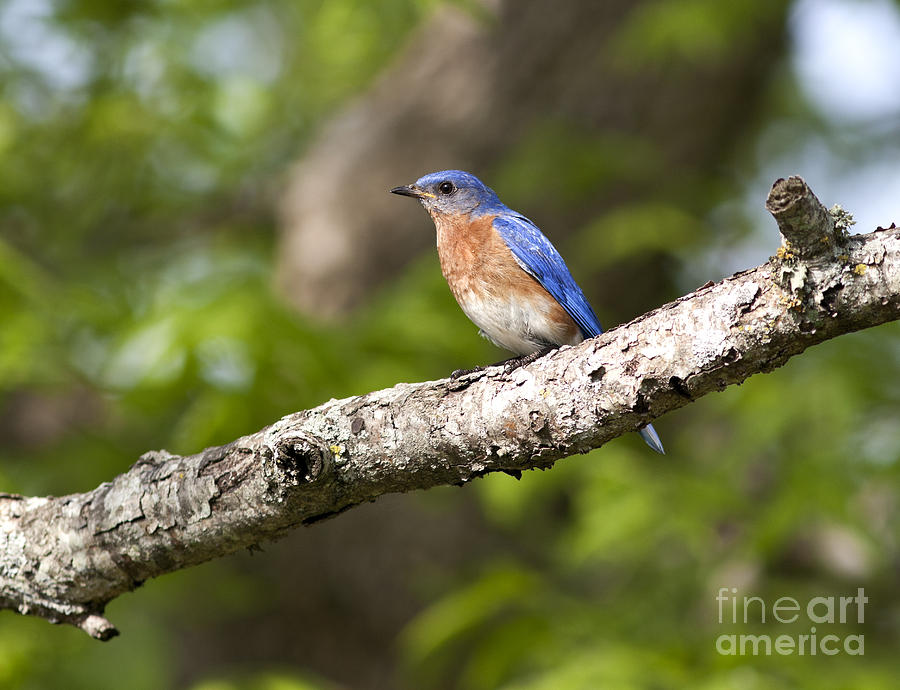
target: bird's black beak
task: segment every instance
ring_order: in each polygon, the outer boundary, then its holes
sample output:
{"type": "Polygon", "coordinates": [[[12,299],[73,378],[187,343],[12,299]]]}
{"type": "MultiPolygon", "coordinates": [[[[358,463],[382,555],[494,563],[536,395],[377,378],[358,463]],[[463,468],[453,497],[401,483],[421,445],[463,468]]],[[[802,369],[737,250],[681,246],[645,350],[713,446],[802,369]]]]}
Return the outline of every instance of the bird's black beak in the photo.
{"type": "Polygon", "coordinates": [[[406,186],[399,186],[390,190],[391,193],[420,199],[434,196],[419,189],[412,185],[408,185],[406,186]]]}
{"type": "Polygon", "coordinates": [[[389,190],[395,194],[417,198],[418,196],[414,189],[410,186],[399,186],[389,190]]]}

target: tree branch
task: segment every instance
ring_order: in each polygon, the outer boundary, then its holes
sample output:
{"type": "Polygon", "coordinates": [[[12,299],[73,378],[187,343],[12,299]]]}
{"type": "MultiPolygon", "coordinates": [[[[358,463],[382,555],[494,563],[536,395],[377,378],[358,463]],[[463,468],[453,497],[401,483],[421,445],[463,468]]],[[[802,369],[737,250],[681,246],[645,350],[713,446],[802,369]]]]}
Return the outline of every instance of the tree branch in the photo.
{"type": "Polygon", "coordinates": [[[771,261],[696,291],[624,325],[574,347],[564,347],[510,374],[496,367],[455,380],[406,384],[291,414],[259,432],[184,458],[161,450],[147,453],[127,472],[89,492],[61,497],[25,497],[0,493],[0,607],[75,625],[100,640],[118,633],[102,615],[106,603],[148,579],[278,537],[298,525],[313,523],[384,494],[465,482],[488,473],[550,467],[559,458],[598,447],[704,395],[779,366],[814,343],[900,318],[900,230],[894,228],[848,237],[846,212],[824,209],[800,177],[777,181],[767,202],[786,241],[771,261]]]}

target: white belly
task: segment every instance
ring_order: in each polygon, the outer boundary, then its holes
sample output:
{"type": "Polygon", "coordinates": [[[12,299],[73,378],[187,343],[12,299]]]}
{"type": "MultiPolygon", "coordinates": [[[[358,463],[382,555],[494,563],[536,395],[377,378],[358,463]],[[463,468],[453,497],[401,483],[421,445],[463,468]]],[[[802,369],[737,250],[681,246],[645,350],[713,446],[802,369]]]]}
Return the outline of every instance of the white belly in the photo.
{"type": "Polygon", "coordinates": [[[458,296],[458,301],[466,316],[479,327],[481,334],[498,346],[519,355],[529,354],[551,347],[567,344],[576,344],[584,338],[580,332],[564,334],[550,316],[553,310],[559,308],[555,301],[537,298],[523,300],[507,298],[482,299],[472,291],[465,291],[458,296]]]}

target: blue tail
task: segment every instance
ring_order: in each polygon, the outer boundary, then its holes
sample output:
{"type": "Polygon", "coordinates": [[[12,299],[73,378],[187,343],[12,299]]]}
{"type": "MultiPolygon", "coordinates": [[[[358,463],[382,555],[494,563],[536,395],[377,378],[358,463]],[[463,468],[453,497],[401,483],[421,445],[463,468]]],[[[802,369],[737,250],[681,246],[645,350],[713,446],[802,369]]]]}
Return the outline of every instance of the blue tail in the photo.
{"type": "Polygon", "coordinates": [[[663,446],[656,431],[652,425],[650,424],[642,428],[639,432],[641,436],[649,447],[655,451],[664,455],[665,451],[663,446]]]}

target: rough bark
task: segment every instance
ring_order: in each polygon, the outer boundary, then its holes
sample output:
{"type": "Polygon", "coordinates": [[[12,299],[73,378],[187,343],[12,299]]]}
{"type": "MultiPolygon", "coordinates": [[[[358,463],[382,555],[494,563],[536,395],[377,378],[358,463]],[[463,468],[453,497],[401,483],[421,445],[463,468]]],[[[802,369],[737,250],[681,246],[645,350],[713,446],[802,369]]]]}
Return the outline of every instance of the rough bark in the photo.
{"type": "Polygon", "coordinates": [[[311,524],[384,494],[465,482],[491,472],[546,468],[565,456],[591,450],[701,396],[779,366],[808,347],[842,334],[900,318],[900,229],[893,227],[864,235],[848,236],[849,215],[839,209],[825,210],[800,178],[777,181],[767,201],[783,235],[783,245],[769,262],[700,289],[576,347],[565,347],[511,373],[498,366],[454,380],[409,384],[329,403],[287,416],[266,428],[226,445],[181,458],[162,450],[147,453],[127,472],[89,492],[60,497],[26,497],[0,493],[0,607],[76,625],[100,640],[116,635],[115,627],[101,615],[106,603],[149,578],[258,544],[302,524],[311,524]]]}

